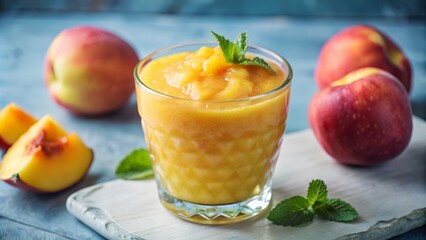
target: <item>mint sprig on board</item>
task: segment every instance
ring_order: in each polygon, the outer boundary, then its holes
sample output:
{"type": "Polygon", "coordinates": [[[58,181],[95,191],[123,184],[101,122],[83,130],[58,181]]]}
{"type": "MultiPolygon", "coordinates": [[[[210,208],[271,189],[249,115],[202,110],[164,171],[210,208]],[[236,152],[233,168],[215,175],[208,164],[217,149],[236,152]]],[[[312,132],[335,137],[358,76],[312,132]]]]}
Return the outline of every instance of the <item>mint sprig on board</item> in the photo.
{"type": "Polygon", "coordinates": [[[327,199],[328,192],[326,184],[321,180],[316,179],[310,182],[306,197],[297,196],[284,200],[276,205],[266,218],[275,224],[286,226],[296,226],[311,223],[316,215],[327,220],[339,222],[351,222],[358,218],[358,213],[350,204],[339,199],[327,199]]]}
{"type": "Polygon", "coordinates": [[[261,58],[255,57],[252,59],[246,59],[245,55],[247,51],[247,41],[248,37],[246,32],[241,33],[239,37],[233,42],[227,39],[223,36],[211,31],[211,32],[218,42],[227,63],[230,63],[246,65],[253,65],[262,67],[273,73],[276,75],[278,74],[261,58]]]}
{"type": "Polygon", "coordinates": [[[149,153],[146,149],[141,148],[134,150],[123,159],[119,163],[115,171],[115,175],[119,178],[130,180],[138,180],[151,178],[154,176],[154,172],[153,172],[151,159],[149,153]]]}

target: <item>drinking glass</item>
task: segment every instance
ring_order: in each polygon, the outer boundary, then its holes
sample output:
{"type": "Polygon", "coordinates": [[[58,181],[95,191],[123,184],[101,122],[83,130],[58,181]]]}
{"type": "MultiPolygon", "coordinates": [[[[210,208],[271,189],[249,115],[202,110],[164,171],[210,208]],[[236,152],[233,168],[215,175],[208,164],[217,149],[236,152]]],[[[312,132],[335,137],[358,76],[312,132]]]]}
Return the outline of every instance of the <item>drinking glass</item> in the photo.
{"type": "Polygon", "coordinates": [[[245,98],[229,100],[197,100],[174,97],[150,88],[145,84],[141,74],[146,66],[153,60],[176,53],[197,51],[202,46],[215,46],[207,43],[190,43],[165,48],[152,53],[140,61],[134,70],[137,103],[146,142],[152,161],[160,200],[163,206],[182,219],[203,224],[226,224],[240,221],[258,216],[269,208],[271,197],[271,181],[286,125],[292,76],[291,66],[283,57],[269,50],[255,46],[248,46],[248,54],[260,57],[277,65],[284,74],[282,84],[272,90],[262,94],[245,98]]]}

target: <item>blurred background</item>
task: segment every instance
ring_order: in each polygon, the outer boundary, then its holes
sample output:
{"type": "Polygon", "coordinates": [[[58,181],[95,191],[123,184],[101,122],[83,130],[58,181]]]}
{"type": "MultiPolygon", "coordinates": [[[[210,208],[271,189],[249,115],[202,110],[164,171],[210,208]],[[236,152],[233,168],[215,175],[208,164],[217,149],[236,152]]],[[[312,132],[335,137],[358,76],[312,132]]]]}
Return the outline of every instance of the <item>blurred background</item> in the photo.
{"type": "Polygon", "coordinates": [[[51,0],[1,0],[2,11],[58,11],[65,12],[76,11],[99,12],[130,12],[139,13],[164,14],[228,15],[259,16],[282,15],[300,17],[354,17],[417,18],[425,16],[426,8],[425,0],[363,0],[351,1],[329,0],[261,0],[159,0],[51,0]]]}
{"type": "MultiPolygon", "coordinates": [[[[5,184],[0,184],[0,238],[21,239],[31,236],[35,239],[102,239],[96,233],[70,215],[65,208],[65,200],[73,192],[90,185],[115,179],[113,172],[118,161],[133,149],[144,145],[140,122],[136,109],[136,101],[133,96],[125,108],[113,115],[102,118],[86,119],[73,116],[52,101],[43,82],[43,64],[46,51],[56,35],[67,28],[83,24],[97,26],[118,34],[133,46],[141,58],[160,48],[179,43],[197,41],[212,41],[211,30],[233,39],[241,32],[248,31],[250,44],[256,44],[273,50],[285,57],[293,67],[294,75],[287,132],[293,132],[309,128],[307,110],[310,100],[317,90],[314,78],[314,73],[320,49],[327,40],[342,29],[355,24],[370,24],[388,35],[400,46],[411,62],[413,69],[413,89],[410,96],[413,112],[416,116],[426,119],[426,0],[420,0],[192,0],[0,0],[0,109],[13,101],[37,117],[50,114],[67,129],[77,131],[86,142],[94,148],[96,159],[87,178],[77,185],[56,195],[42,196],[23,193],[5,184]]],[[[424,227],[396,239],[424,239],[424,227]]]]}

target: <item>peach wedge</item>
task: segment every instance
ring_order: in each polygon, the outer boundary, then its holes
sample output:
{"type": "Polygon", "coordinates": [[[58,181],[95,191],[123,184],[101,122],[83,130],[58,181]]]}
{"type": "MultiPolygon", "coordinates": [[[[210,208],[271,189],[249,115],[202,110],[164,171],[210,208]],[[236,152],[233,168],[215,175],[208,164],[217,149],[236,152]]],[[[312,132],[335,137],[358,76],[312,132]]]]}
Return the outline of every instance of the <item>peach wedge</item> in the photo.
{"type": "Polygon", "coordinates": [[[37,192],[56,192],[69,187],[77,182],[85,176],[93,160],[93,151],[85,145],[76,133],[67,134],[65,130],[49,116],[45,116],[37,122],[11,146],[4,156],[0,166],[0,179],[12,185],[25,190],[37,192]]]}
{"type": "Polygon", "coordinates": [[[18,138],[28,130],[37,120],[14,103],[10,103],[1,110],[0,111],[0,149],[7,150],[12,144],[16,142],[18,138]]]}

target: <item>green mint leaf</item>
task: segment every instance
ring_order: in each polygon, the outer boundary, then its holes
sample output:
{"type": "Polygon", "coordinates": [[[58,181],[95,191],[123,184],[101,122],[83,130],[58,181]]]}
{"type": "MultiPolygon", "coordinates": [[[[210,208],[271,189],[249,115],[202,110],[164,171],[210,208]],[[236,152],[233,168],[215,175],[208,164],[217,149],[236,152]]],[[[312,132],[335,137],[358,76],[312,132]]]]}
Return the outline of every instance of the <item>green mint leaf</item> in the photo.
{"type": "Polygon", "coordinates": [[[244,32],[236,39],[235,44],[239,49],[239,57],[238,55],[240,61],[245,58],[245,54],[247,51],[247,34],[248,33],[244,32]]]}
{"type": "Polygon", "coordinates": [[[238,61],[238,55],[242,53],[237,52],[239,51],[238,46],[234,43],[230,41],[224,37],[212,31],[211,32],[216,39],[219,43],[219,45],[221,48],[226,61],[226,62],[230,63],[234,63],[238,61]]]}
{"type": "Polygon", "coordinates": [[[150,159],[149,152],[145,149],[137,149],[133,151],[122,160],[120,162],[116,168],[115,175],[120,178],[128,180],[137,180],[151,178],[154,174],[152,167],[151,157],[150,159]]]}
{"type": "Polygon", "coordinates": [[[296,196],[285,200],[276,205],[271,211],[267,217],[267,219],[271,221],[275,224],[286,226],[296,226],[311,222],[316,214],[327,220],[339,222],[348,222],[353,221],[358,218],[358,213],[350,204],[339,199],[327,199],[327,193],[328,193],[326,184],[321,180],[317,179],[310,182],[306,198],[300,196],[296,196]]]}
{"type": "Polygon", "coordinates": [[[327,200],[327,193],[328,193],[326,184],[322,180],[316,179],[317,180],[312,180],[309,185],[309,187],[307,193],[307,198],[310,204],[310,205],[314,205],[315,202],[326,202],[327,200]]]}
{"type": "Polygon", "coordinates": [[[315,212],[321,217],[328,220],[332,221],[341,222],[348,222],[353,221],[358,217],[358,213],[357,212],[350,204],[339,199],[328,199],[327,202],[315,204],[314,207],[315,212]]]}
{"type": "Polygon", "coordinates": [[[262,67],[275,74],[276,76],[276,72],[262,59],[258,57],[255,57],[255,58],[251,60],[249,59],[244,59],[239,62],[239,64],[248,65],[253,65],[262,67]]]}
{"type": "Polygon", "coordinates": [[[218,42],[227,63],[241,64],[246,65],[253,65],[265,68],[266,69],[276,75],[278,74],[262,59],[256,56],[254,59],[248,59],[244,57],[247,51],[247,33],[243,32],[236,40],[234,43],[224,37],[212,31],[211,32],[218,42]]]}
{"type": "Polygon", "coordinates": [[[296,226],[312,222],[313,218],[314,218],[315,214],[310,207],[310,205],[307,199],[300,196],[296,196],[285,200],[276,205],[271,211],[267,217],[267,219],[274,223],[274,224],[286,226],[296,226]]]}

